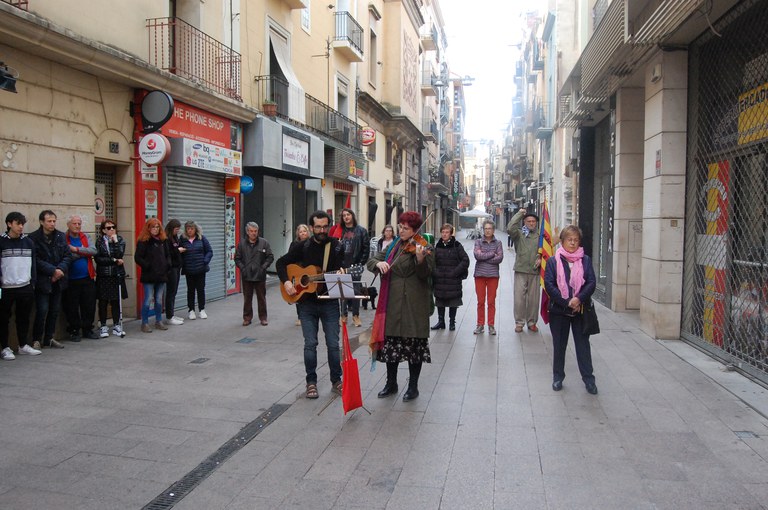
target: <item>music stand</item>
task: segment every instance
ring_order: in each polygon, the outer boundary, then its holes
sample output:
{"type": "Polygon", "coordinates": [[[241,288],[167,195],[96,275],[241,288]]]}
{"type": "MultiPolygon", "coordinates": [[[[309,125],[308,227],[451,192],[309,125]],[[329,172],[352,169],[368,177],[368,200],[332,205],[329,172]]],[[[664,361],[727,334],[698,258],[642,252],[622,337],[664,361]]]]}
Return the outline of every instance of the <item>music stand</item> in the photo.
{"type": "Polygon", "coordinates": [[[356,288],[368,289],[362,285],[363,281],[354,281],[352,274],[325,273],[323,282],[326,286],[326,293],[317,295],[318,299],[339,299],[343,300],[350,299],[371,299],[367,294],[355,292],[356,288]]]}

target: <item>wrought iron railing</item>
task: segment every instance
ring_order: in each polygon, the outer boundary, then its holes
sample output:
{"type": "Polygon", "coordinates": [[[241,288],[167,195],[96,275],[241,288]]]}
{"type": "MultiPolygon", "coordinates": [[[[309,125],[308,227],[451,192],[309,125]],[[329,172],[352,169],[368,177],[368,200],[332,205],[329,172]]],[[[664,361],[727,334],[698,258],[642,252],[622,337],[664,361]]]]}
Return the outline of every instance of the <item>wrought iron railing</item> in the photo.
{"type": "Polygon", "coordinates": [[[288,118],[289,108],[289,97],[288,95],[289,85],[288,81],[279,76],[273,75],[264,75],[255,77],[257,91],[257,107],[262,108],[265,103],[272,102],[277,104],[277,112],[279,116],[288,118]]]}
{"type": "Polygon", "coordinates": [[[313,130],[326,134],[331,138],[361,151],[361,146],[358,134],[361,128],[358,124],[314,97],[306,93],[306,125],[313,130]]]}
{"type": "Polygon", "coordinates": [[[10,5],[26,11],[28,11],[28,0],[1,0],[6,3],[11,4],[10,5]]]}
{"type": "Polygon", "coordinates": [[[335,12],[336,20],[336,27],[334,40],[347,42],[358,51],[359,54],[362,55],[364,46],[363,41],[364,32],[361,26],[349,12],[343,11],[335,12]]]}
{"type": "Polygon", "coordinates": [[[149,62],[157,67],[196,83],[204,87],[241,102],[241,55],[224,44],[179,18],[169,17],[147,19],[149,46],[149,62]]]}

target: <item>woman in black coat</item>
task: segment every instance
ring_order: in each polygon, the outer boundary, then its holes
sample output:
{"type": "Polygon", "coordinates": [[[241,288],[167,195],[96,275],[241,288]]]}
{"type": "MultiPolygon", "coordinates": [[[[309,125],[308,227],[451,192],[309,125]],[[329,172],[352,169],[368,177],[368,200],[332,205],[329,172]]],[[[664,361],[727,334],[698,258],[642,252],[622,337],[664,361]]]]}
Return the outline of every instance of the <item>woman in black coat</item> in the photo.
{"type": "Polygon", "coordinates": [[[454,227],[446,222],[441,228],[441,237],[435,248],[435,269],[433,273],[433,291],[438,314],[438,322],[430,329],[434,330],[445,329],[445,308],[449,307],[449,327],[451,331],[455,330],[455,321],[457,308],[462,305],[462,281],[468,276],[469,258],[462,245],[454,237],[454,227]]]}
{"type": "Polygon", "coordinates": [[[155,329],[164,330],[169,329],[162,321],[164,292],[171,266],[171,258],[164,230],[158,218],[150,218],[145,225],[139,235],[134,258],[135,262],[141,269],[140,281],[143,287],[142,318],[141,330],[146,333],[151,333],[153,329],[149,326],[150,304],[154,300],[155,329]]]}
{"type": "Polygon", "coordinates": [[[559,391],[563,388],[565,357],[570,329],[573,334],[577,361],[580,373],[588,393],[594,394],[598,392],[594,377],[589,336],[583,332],[583,305],[589,301],[596,288],[596,278],[590,257],[584,254],[584,249],[580,245],[582,237],[581,229],[574,225],[569,225],[560,232],[561,245],[546,264],[544,282],[549,301],[548,307],[553,346],[553,377],[552,390],[559,391]]]}
{"type": "Polygon", "coordinates": [[[96,239],[97,254],[93,257],[96,264],[96,284],[100,325],[99,337],[106,339],[109,335],[109,329],[107,325],[107,305],[111,306],[111,311],[113,323],[113,335],[120,337],[125,336],[121,326],[120,315],[121,311],[120,302],[123,296],[123,286],[126,273],[124,268],[125,240],[117,234],[116,225],[114,221],[108,219],[101,222],[100,230],[101,235],[96,239]]]}

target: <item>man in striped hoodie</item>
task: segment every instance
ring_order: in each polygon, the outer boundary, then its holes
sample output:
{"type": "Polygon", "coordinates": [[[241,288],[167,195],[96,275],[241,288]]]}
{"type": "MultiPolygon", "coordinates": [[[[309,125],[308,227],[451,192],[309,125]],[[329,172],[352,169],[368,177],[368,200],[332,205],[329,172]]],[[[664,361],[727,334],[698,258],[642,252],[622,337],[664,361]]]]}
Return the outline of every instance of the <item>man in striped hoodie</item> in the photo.
{"type": "Polygon", "coordinates": [[[30,315],[34,302],[34,288],[36,273],[35,246],[33,240],[23,233],[26,217],[19,212],[10,212],[6,218],[7,231],[0,237],[0,358],[4,360],[14,360],[15,356],[9,345],[9,323],[14,307],[19,348],[19,354],[38,355],[42,352],[27,345],[30,315]]]}

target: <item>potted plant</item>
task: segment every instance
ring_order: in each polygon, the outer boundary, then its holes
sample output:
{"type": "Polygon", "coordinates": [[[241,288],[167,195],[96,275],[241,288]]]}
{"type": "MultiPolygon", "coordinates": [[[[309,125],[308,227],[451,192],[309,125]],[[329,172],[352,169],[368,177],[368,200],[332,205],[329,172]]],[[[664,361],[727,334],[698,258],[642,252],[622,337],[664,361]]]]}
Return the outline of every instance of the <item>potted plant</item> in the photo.
{"type": "Polygon", "coordinates": [[[262,111],[266,116],[273,117],[277,116],[277,106],[278,106],[276,102],[272,100],[267,99],[262,102],[262,111]]]}

